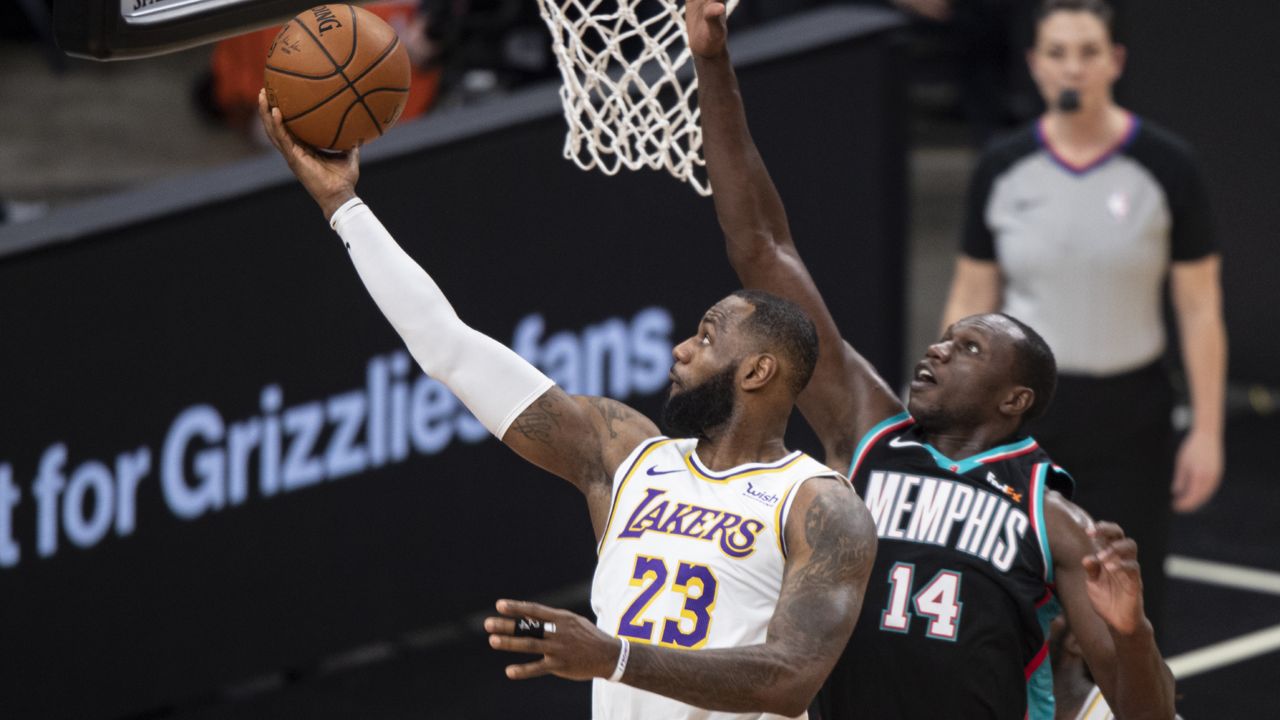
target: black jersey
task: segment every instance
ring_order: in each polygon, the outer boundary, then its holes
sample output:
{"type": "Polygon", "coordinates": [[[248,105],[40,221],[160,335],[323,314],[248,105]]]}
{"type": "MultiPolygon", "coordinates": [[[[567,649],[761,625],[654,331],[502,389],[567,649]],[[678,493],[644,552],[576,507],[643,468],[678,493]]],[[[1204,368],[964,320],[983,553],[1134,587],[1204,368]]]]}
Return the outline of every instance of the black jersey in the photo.
{"type": "Polygon", "coordinates": [[[1052,593],[1053,565],[1044,524],[1043,506],[1046,484],[1070,494],[1070,479],[1029,436],[962,460],[950,460],[928,444],[906,412],[877,425],[857,446],[849,476],[875,519],[880,544],[854,635],[817,700],[822,719],[875,718],[1053,719],[1052,677],[1047,657],[1048,624],[1060,609],[1052,593]]]}

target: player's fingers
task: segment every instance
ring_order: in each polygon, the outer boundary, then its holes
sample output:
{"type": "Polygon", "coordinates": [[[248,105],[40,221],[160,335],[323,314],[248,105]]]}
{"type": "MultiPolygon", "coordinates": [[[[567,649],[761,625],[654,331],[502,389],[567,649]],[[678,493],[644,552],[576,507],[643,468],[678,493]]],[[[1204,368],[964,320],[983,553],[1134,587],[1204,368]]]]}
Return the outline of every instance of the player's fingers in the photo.
{"type": "Polygon", "coordinates": [[[1112,574],[1124,574],[1136,578],[1140,577],[1140,566],[1134,561],[1114,557],[1104,563],[1106,571],[1112,574]]]}
{"type": "Polygon", "coordinates": [[[1112,542],[1106,548],[1111,556],[1124,560],[1131,560],[1136,559],[1138,552],[1137,544],[1132,538],[1122,538],[1112,542]]]}
{"type": "Polygon", "coordinates": [[[516,637],[511,635],[491,634],[489,640],[491,647],[500,651],[542,655],[546,652],[546,640],[532,637],[516,637]]]}
{"type": "Polygon", "coordinates": [[[534,662],[522,664],[510,665],[506,667],[506,674],[509,679],[516,680],[521,680],[539,677],[547,674],[551,671],[546,658],[534,662]]]}
{"type": "Polygon", "coordinates": [[[724,15],[727,9],[724,3],[713,1],[706,4],[703,9],[703,17],[707,19],[713,19],[724,15]]]}
{"type": "Polygon", "coordinates": [[[504,617],[487,617],[484,622],[484,630],[492,634],[514,635],[515,631],[515,619],[504,617]]]}
{"type": "Polygon", "coordinates": [[[282,112],[278,107],[272,107],[270,110],[271,121],[269,129],[269,134],[272,140],[282,152],[297,154],[299,149],[292,136],[284,126],[282,112]]]}
{"type": "Polygon", "coordinates": [[[267,137],[278,150],[282,149],[278,137],[277,129],[274,118],[273,111],[267,99],[265,89],[260,90],[258,101],[258,108],[260,119],[267,137]]]}
{"type": "Polygon", "coordinates": [[[1085,556],[1082,560],[1082,565],[1087,575],[1090,580],[1096,580],[1100,574],[1102,569],[1102,565],[1094,556],[1085,556]]]}
{"type": "Polygon", "coordinates": [[[554,620],[558,618],[560,613],[555,609],[533,602],[502,599],[496,602],[497,610],[504,615],[529,617],[540,620],[554,620]]]}
{"type": "Polygon", "coordinates": [[[1096,523],[1090,534],[1094,537],[1098,544],[1105,545],[1123,539],[1125,536],[1123,529],[1118,525],[1112,522],[1103,521],[1096,523]]]}

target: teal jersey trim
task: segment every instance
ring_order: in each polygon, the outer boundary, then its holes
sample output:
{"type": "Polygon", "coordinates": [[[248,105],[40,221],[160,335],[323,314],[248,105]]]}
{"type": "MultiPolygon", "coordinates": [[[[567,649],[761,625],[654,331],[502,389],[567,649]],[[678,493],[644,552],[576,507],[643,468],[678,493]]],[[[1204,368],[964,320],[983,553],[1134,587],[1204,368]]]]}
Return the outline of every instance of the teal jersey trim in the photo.
{"type": "Polygon", "coordinates": [[[959,474],[964,474],[1000,456],[1008,455],[1015,456],[1029,451],[1037,446],[1036,440],[1029,437],[1022,440],[993,448],[958,461],[949,458],[927,443],[923,444],[924,448],[929,451],[940,468],[959,474]]]}
{"type": "MultiPolygon", "coordinates": [[[[1027,679],[1027,720],[1054,720],[1056,705],[1056,700],[1053,694],[1053,677],[1050,657],[1046,657],[1040,665],[1027,679]]],[[[1037,619],[1046,642],[1048,641],[1050,623],[1063,611],[1056,596],[1037,609],[1037,619]]]]}
{"type": "Polygon", "coordinates": [[[1032,506],[1034,510],[1034,522],[1045,564],[1045,578],[1047,583],[1052,584],[1054,580],[1054,568],[1044,516],[1044,499],[1046,488],[1047,472],[1049,468],[1048,463],[1040,463],[1035,466],[1032,479],[1032,506]]]}
{"type": "Polygon", "coordinates": [[[863,436],[857,445],[851,461],[848,477],[852,481],[863,456],[868,447],[872,444],[879,435],[892,426],[905,423],[911,420],[910,414],[904,411],[877,424],[863,436]]]}

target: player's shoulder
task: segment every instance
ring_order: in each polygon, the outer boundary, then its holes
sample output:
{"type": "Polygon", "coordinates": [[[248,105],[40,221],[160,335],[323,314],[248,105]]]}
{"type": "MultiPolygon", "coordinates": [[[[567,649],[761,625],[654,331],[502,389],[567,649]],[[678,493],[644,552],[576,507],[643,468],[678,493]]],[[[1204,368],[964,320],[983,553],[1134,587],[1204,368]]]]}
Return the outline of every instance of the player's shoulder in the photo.
{"type": "Polygon", "coordinates": [[[682,439],[668,437],[664,435],[656,434],[642,439],[636,443],[618,465],[615,474],[624,477],[628,476],[637,470],[643,471],[645,467],[654,463],[671,452],[679,453],[682,439]]]}
{"type": "Polygon", "coordinates": [[[853,451],[847,475],[851,479],[855,478],[868,457],[879,452],[884,448],[896,448],[903,444],[924,446],[921,441],[914,439],[917,423],[908,412],[904,411],[883,419],[867,430],[857,442],[853,451]]]}
{"type": "Polygon", "coordinates": [[[1042,445],[1031,436],[1026,438],[1035,444],[1033,449],[1025,454],[1009,460],[1029,475],[1033,482],[1042,482],[1046,492],[1056,492],[1069,501],[1074,495],[1075,483],[1074,478],[1068,470],[1056,463],[1042,445]]]}

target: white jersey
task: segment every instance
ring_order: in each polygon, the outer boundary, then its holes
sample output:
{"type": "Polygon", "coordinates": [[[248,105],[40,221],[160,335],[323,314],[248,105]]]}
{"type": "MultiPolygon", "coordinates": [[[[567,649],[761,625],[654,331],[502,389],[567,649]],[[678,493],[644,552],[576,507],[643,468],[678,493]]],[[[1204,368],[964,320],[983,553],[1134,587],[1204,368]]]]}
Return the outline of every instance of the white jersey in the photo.
{"type": "MultiPolygon", "coordinates": [[[[620,466],[613,480],[613,505],[599,545],[591,598],[598,625],[605,633],[637,642],[690,651],[762,644],[780,594],[786,554],[783,530],[796,491],[808,477],[841,475],[797,450],[772,463],[751,463],[722,472],[708,471],[695,454],[696,440],[658,437],[642,442],[620,466]]],[[[645,720],[678,718],[693,720],[780,720],[781,716],[764,713],[739,714],[709,711],[619,683],[596,679],[593,685],[593,715],[596,720],[645,720]]]]}

